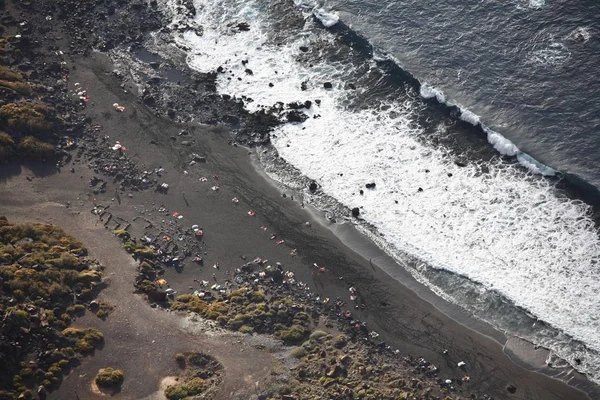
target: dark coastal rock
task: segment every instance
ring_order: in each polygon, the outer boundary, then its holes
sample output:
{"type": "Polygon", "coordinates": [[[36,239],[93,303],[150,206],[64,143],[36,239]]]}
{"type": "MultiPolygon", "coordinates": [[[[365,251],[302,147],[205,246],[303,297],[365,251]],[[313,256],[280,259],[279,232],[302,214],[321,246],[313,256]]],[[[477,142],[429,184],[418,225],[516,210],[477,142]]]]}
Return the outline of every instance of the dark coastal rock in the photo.
{"type": "Polygon", "coordinates": [[[308,85],[306,81],[303,81],[301,84],[301,89],[302,91],[306,91],[308,87],[308,85]]]}
{"type": "Polygon", "coordinates": [[[309,189],[311,192],[315,192],[317,190],[318,186],[316,182],[314,181],[312,181],[309,185],[309,189]]]}
{"type": "Polygon", "coordinates": [[[515,386],[511,384],[509,384],[506,388],[508,392],[512,393],[513,395],[517,390],[516,386],[515,386]]]}
{"type": "Polygon", "coordinates": [[[245,22],[242,22],[237,24],[237,27],[239,31],[248,31],[250,30],[250,26],[249,24],[245,22]]]}
{"type": "Polygon", "coordinates": [[[294,110],[288,112],[286,117],[289,122],[302,122],[306,120],[307,119],[307,115],[300,111],[294,110]]]}
{"type": "Polygon", "coordinates": [[[245,68],[245,73],[249,75],[253,75],[253,71],[252,70],[247,68],[246,70],[245,68]]]}
{"type": "Polygon", "coordinates": [[[305,101],[304,106],[304,108],[309,109],[312,107],[312,102],[310,100],[306,100],[308,101],[305,101]]]}
{"type": "Polygon", "coordinates": [[[330,82],[325,82],[323,85],[325,89],[332,89],[333,87],[332,83],[330,82]]]}
{"type": "Polygon", "coordinates": [[[455,119],[459,119],[462,114],[462,112],[459,107],[454,105],[454,106],[449,107],[449,113],[450,117],[455,119]]]}
{"type": "Polygon", "coordinates": [[[355,218],[359,216],[360,215],[360,211],[358,207],[354,207],[356,208],[353,208],[351,212],[353,217],[355,217],[355,218]]]}
{"type": "Polygon", "coordinates": [[[376,183],[372,182],[370,183],[368,183],[365,185],[367,189],[374,189],[376,187],[376,183]]]}
{"type": "Polygon", "coordinates": [[[233,115],[225,115],[222,117],[222,121],[228,124],[233,125],[237,125],[240,123],[240,119],[237,117],[233,115]]]}
{"type": "Polygon", "coordinates": [[[306,46],[300,46],[299,50],[300,49],[302,52],[306,52],[310,49],[306,46]]]}

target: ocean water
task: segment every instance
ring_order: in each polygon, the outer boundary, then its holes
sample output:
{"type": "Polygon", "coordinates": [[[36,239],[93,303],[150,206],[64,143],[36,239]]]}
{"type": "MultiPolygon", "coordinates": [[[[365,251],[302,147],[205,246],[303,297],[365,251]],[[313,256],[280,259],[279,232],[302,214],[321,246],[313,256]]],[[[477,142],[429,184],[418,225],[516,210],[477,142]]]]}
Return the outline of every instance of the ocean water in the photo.
{"type": "MultiPolygon", "coordinates": [[[[187,51],[188,66],[205,73],[223,68],[217,82],[218,92],[242,98],[250,112],[282,103],[311,101],[302,111],[309,117],[302,123],[286,123],[272,132],[272,142],[281,157],[307,177],[316,180],[325,194],[337,200],[338,209],[360,208],[362,220],[358,227],[394,258],[415,260],[405,268],[438,294],[502,330],[551,349],[554,354],[600,383],[600,241],[590,205],[568,196],[556,186],[563,171],[574,174],[595,185],[600,182],[593,166],[598,112],[598,82],[593,79],[593,56],[600,57],[592,12],[585,9],[580,19],[573,17],[572,3],[516,0],[499,3],[465,1],[459,6],[429,1],[313,3],[309,1],[257,0],[195,0],[196,22],[204,31],[174,29],[175,44],[187,51]],[[249,23],[250,30],[239,30],[240,22],[249,23]],[[374,182],[375,189],[366,189],[365,184],[374,182]]],[[[173,14],[173,27],[185,26],[177,1],[166,0],[161,4],[173,14]]]]}

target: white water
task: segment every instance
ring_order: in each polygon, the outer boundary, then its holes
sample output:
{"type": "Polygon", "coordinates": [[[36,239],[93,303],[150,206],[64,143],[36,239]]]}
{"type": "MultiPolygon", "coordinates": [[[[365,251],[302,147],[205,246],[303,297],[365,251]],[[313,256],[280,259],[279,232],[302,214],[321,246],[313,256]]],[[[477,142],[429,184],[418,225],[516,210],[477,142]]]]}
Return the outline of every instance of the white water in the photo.
{"type": "MultiPolygon", "coordinates": [[[[213,0],[197,0],[198,23],[204,26],[203,37],[188,32],[177,38],[179,43],[190,47],[188,64],[199,71],[213,71],[220,66],[232,71],[218,76],[219,93],[251,97],[255,101],[246,105],[251,110],[281,102],[312,100],[311,118],[303,123],[283,125],[273,133],[273,143],[283,158],[322,185],[324,191],[349,207],[359,206],[363,218],[384,234],[388,250],[407,253],[438,269],[444,269],[466,277],[488,289],[496,291],[545,322],[561,330],[569,337],[584,342],[589,350],[587,354],[573,354],[568,342],[532,337],[527,338],[549,346],[560,356],[571,361],[577,356],[584,360],[580,368],[599,381],[600,321],[600,273],[598,266],[600,243],[586,204],[560,197],[549,182],[528,174],[519,167],[506,168],[494,163],[487,165],[489,173],[482,174],[477,164],[459,168],[443,149],[431,147],[416,139],[422,130],[411,121],[411,103],[378,105],[360,112],[349,112],[343,106],[347,91],[342,91],[346,65],[318,64],[310,68],[296,61],[301,54],[298,46],[331,40],[328,33],[309,29],[278,48],[270,44],[267,35],[269,28],[252,0],[240,4],[213,0]],[[232,33],[227,23],[232,21],[248,21],[252,25],[249,32],[232,33]],[[363,186],[369,182],[377,183],[376,190],[368,190],[363,186]],[[333,82],[333,90],[323,89],[323,81],[333,82]],[[307,91],[299,90],[302,81],[309,81],[307,91]],[[244,74],[246,68],[252,69],[253,75],[244,74]],[[241,60],[250,60],[246,67],[241,60]]],[[[496,132],[488,130],[488,140],[501,154],[516,155],[533,171],[543,173],[541,166],[496,132]]],[[[425,97],[444,96],[440,93],[425,93],[425,97]]],[[[465,114],[465,118],[478,121],[475,115],[465,114]]]]}
{"type": "Polygon", "coordinates": [[[520,151],[516,145],[499,133],[489,128],[481,123],[480,117],[471,111],[458,104],[446,101],[444,93],[440,90],[425,84],[421,85],[420,94],[424,99],[436,98],[439,103],[445,104],[450,106],[455,105],[459,107],[461,111],[460,119],[474,126],[480,125],[487,135],[488,142],[502,155],[513,156],[517,156],[517,160],[532,173],[548,176],[553,176],[557,173],[553,169],[539,162],[527,154],[520,151]]]}

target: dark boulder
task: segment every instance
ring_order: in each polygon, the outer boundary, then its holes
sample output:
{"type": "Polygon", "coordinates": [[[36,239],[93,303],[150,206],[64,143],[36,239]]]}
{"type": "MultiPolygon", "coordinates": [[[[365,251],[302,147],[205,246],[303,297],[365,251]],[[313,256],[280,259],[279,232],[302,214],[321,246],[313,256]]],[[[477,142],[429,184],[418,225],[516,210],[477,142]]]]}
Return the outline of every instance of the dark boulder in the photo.
{"type": "Polygon", "coordinates": [[[249,24],[245,22],[242,22],[237,24],[237,27],[239,31],[248,31],[250,30],[250,26],[249,24]]]}
{"type": "Polygon", "coordinates": [[[355,217],[355,218],[359,216],[360,215],[360,211],[358,207],[354,207],[356,208],[353,208],[351,212],[353,217],[355,217]]]}
{"type": "Polygon", "coordinates": [[[332,83],[330,82],[325,82],[323,85],[325,89],[332,89],[333,87],[332,83]]]}
{"type": "Polygon", "coordinates": [[[302,122],[306,120],[307,118],[306,114],[300,111],[294,110],[287,112],[287,120],[290,122],[302,122]]]}
{"type": "Polygon", "coordinates": [[[318,186],[316,182],[314,181],[312,181],[309,185],[309,189],[311,192],[315,192],[317,190],[318,186]]]}
{"type": "Polygon", "coordinates": [[[376,187],[376,183],[372,182],[373,183],[368,183],[365,185],[367,189],[374,189],[376,187]]]}

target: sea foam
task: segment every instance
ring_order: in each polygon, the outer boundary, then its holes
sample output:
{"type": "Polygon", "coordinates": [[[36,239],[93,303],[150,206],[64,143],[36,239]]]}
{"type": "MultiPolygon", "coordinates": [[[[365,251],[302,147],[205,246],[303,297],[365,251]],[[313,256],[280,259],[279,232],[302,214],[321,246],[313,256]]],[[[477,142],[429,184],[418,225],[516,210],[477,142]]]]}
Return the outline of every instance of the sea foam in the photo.
{"type": "MultiPolygon", "coordinates": [[[[443,148],[431,147],[419,140],[422,130],[414,121],[411,101],[382,104],[375,102],[358,112],[345,108],[347,92],[340,89],[351,65],[316,63],[311,67],[298,62],[299,46],[316,41],[327,43],[329,32],[307,28],[281,46],[269,42],[269,24],[252,0],[242,3],[211,0],[196,0],[197,22],[204,27],[204,36],[198,36],[191,31],[176,37],[177,43],[189,49],[188,64],[199,71],[213,71],[220,65],[228,71],[218,76],[219,93],[253,98],[245,106],[252,111],[281,102],[313,100],[311,117],[302,123],[282,125],[273,132],[273,143],[283,158],[307,176],[318,181],[326,193],[348,207],[360,207],[362,218],[384,235],[387,250],[393,255],[405,253],[417,258],[430,268],[452,272],[478,283],[484,291],[494,291],[563,333],[564,341],[548,340],[541,331],[527,338],[551,347],[560,356],[573,362],[572,340],[585,342],[587,359],[580,368],[599,380],[600,322],[596,316],[600,314],[600,242],[587,204],[561,196],[549,182],[517,166],[507,166],[499,161],[486,164],[485,172],[476,162],[465,167],[458,166],[443,148]],[[232,34],[226,27],[230,20],[251,20],[251,31],[232,34]],[[244,74],[242,61],[247,59],[253,75],[244,74]],[[334,90],[326,90],[321,83],[326,80],[333,83],[334,90]],[[376,182],[375,190],[364,189],[367,182],[376,182]],[[301,90],[301,82],[310,82],[305,91],[301,90]]],[[[499,133],[485,127],[490,143],[502,154],[515,156],[542,172],[542,168],[499,133]]],[[[432,89],[421,89],[424,97],[444,97],[432,89]]],[[[490,321],[503,329],[502,320],[487,314],[490,321]]],[[[473,123],[480,120],[463,112],[473,123]]]]}

